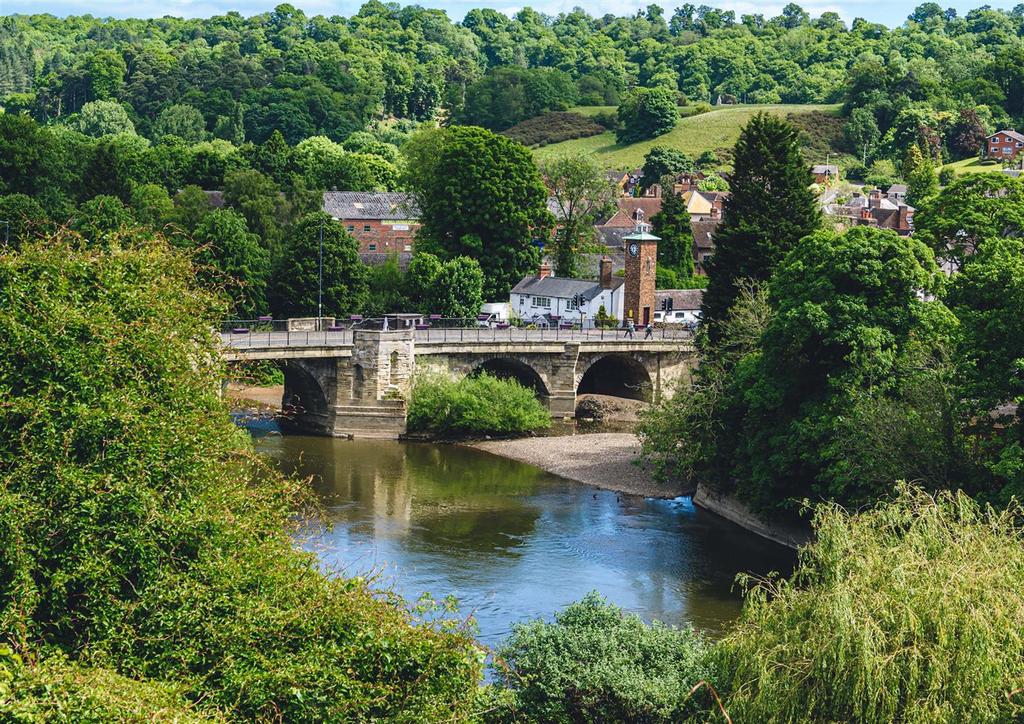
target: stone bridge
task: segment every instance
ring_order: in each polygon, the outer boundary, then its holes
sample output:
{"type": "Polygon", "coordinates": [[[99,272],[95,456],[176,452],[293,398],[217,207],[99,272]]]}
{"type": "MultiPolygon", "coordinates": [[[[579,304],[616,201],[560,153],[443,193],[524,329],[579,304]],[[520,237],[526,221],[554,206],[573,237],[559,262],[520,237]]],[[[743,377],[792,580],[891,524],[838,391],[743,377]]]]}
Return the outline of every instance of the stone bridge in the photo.
{"type": "Polygon", "coordinates": [[[224,334],[224,356],[228,361],[273,360],[283,369],[285,381],[283,404],[288,426],[300,431],[337,436],[396,438],[406,431],[406,404],[414,375],[428,373],[444,374],[457,378],[485,371],[500,377],[513,378],[532,389],[556,419],[574,418],[577,394],[595,393],[650,401],[671,393],[678,379],[688,379],[696,355],[690,335],[660,330],[654,339],[626,338],[617,330],[516,330],[512,332],[471,329],[288,333],[280,332],[247,334],[244,338],[224,334]]]}

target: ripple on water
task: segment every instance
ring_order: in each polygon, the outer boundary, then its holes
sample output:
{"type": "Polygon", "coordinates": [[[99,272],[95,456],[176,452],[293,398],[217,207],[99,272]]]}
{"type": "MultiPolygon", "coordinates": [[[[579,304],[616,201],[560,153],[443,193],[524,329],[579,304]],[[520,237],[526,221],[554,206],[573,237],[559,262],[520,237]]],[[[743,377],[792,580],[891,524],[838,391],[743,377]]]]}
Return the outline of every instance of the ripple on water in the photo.
{"type": "Polygon", "coordinates": [[[258,448],[275,457],[284,471],[312,477],[332,523],[330,529],[304,529],[297,537],[299,544],[316,554],[325,570],[350,576],[370,572],[379,584],[388,585],[411,601],[427,591],[437,599],[453,593],[459,600],[462,613],[476,616],[482,642],[495,645],[518,622],[545,617],[596,589],[613,602],[646,618],[677,624],[691,623],[714,634],[739,613],[739,597],[732,584],[738,572],[788,571],[794,562],[792,554],[695,507],[689,499],[656,500],[595,490],[542,472],[532,467],[463,447],[270,435],[262,427],[256,435],[258,448]]]}

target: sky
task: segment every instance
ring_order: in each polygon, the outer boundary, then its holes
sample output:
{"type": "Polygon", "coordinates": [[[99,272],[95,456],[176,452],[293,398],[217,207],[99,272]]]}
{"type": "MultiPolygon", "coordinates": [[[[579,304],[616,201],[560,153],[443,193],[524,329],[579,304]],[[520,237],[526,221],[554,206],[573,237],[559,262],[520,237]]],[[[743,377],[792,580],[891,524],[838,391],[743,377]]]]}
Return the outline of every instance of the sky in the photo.
{"type": "MultiPolygon", "coordinates": [[[[271,9],[285,0],[160,0],[145,2],[134,0],[0,0],[0,15],[20,13],[48,13],[60,16],[90,14],[96,17],[157,17],[168,15],[187,17],[207,17],[234,10],[245,16],[254,15],[271,9]]],[[[606,14],[626,15],[650,4],[651,0],[498,0],[420,0],[415,4],[445,10],[453,20],[461,20],[468,10],[479,7],[490,7],[510,15],[527,5],[540,12],[552,15],[569,11],[577,5],[596,17],[606,14]]],[[[848,0],[815,0],[798,3],[814,17],[826,11],[835,11],[848,23],[857,17],[892,26],[901,24],[916,5],[924,1],[848,0]]],[[[291,4],[310,15],[353,15],[364,0],[291,0],[291,4]]],[[[737,14],[760,13],[768,17],[778,15],[788,0],[773,2],[690,0],[695,5],[707,4],[725,10],[734,10],[737,14]]],[[[937,0],[942,7],[955,7],[961,15],[974,8],[987,4],[995,8],[1009,9],[1023,0],[978,0],[966,3],[937,0]]],[[[656,0],[670,17],[673,9],[687,0],[656,0]]]]}

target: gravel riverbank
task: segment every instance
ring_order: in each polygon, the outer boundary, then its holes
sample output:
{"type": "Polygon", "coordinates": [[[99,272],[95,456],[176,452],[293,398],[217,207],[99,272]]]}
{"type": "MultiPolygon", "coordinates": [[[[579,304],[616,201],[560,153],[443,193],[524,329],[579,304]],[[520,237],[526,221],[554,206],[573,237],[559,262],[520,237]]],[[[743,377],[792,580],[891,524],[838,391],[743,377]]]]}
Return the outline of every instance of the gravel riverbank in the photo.
{"type": "Polygon", "coordinates": [[[601,488],[644,497],[673,498],[689,493],[680,484],[660,483],[654,480],[650,466],[635,463],[639,458],[640,445],[637,436],[631,433],[595,433],[591,434],[481,441],[465,444],[474,448],[536,466],[544,470],[571,480],[601,488]]]}

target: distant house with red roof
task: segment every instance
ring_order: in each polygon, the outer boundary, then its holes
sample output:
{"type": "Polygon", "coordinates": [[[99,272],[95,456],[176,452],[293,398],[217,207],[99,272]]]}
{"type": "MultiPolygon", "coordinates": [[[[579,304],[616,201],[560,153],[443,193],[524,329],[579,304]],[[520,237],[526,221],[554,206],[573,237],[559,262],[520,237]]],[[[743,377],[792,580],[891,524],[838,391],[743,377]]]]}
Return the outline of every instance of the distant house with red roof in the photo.
{"type": "Polygon", "coordinates": [[[1013,130],[1002,130],[988,136],[985,154],[986,158],[1012,162],[1024,149],[1024,135],[1013,130]]]}

